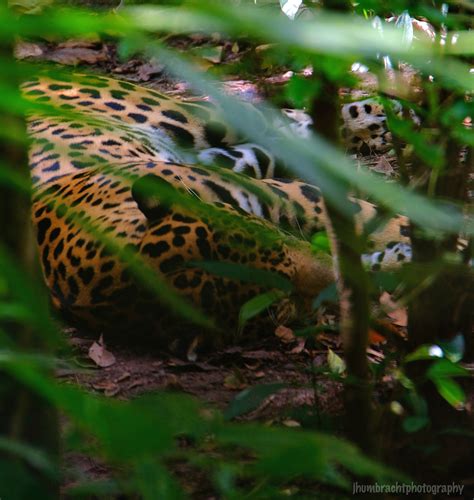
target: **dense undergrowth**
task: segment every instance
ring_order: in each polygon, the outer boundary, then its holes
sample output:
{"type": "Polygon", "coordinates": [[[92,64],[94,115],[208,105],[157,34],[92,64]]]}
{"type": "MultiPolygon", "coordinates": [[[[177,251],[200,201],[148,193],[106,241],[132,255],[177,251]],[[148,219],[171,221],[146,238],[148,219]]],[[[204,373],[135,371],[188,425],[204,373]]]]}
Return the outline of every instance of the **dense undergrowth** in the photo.
{"type": "MultiPolygon", "coordinates": [[[[82,498],[186,498],[183,478],[173,472],[173,463],[181,460],[205,472],[219,498],[344,497],[352,492],[353,481],[388,485],[397,482],[462,482],[472,473],[472,388],[464,361],[472,361],[472,301],[471,240],[473,228],[468,196],[473,164],[472,103],[472,6],[452,1],[447,8],[427,2],[386,5],[373,0],[353,6],[333,1],[315,9],[310,2],[293,21],[282,15],[278,4],[253,2],[171,2],[164,5],[122,5],[118,11],[71,10],[62,6],[11,2],[0,6],[0,107],[0,192],[0,359],[1,375],[0,498],[57,498],[62,480],[61,454],[72,449],[107,462],[113,471],[108,481],[82,484],[61,494],[82,498]],[[232,418],[254,408],[278,387],[255,387],[240,396],[226,415],[184,395],[161,393],[126,402],[101,398],[55,380],[51,373],[62,364],[57,354],[64,346],[55,321],[50,318],[47,295],[38,272],[28,214],[29,187],[25,114],[35,110],[20,95],[19,84],[38,72],[38,66],[13,59],[14,44],[21,40],[47,39],[48,43],[93,35],[117,44],[121,57],[155,57],[170,73],[220,104],[229,123],[283,160],[291,173],[321,187],[328,204],[340,266],[339,296],[343,298],[339,328],[343,335],[346,364],[332,358],[333,375],[346,386],[345,439],[307,429],[290,429],[232,422],[232,418]],[[198,32],[206,42],[216,31],[251,48],[235,68],[251,72],[285,68],[295,73],[276,100],[307,109],[315,119],[317,136],[305,140],[275,132],[280,141],[267,140],[250,109],[220,90],[212,76],[197,70],[190,60],[165,44],[170,38],[198,32]],[[388,183],[365,169],[357,169],[342,151],[337,119],[341,89],[355,84],[348,71],[355,60],[366,65],[376,76],[393,135],[400,182],[388,183]],[[363,237],[356,234],[348,196],[354,192],[383,206],[386,214],[403,213],[410,217],[413,260],[396,273],[366,274],[360,256],[369,251],[365,237],[377,227],[366,228],[363,237]],[[366,356],[371,311],[370,298],[382,290],[397,291],[397,299],[408,308],[407,343],[380,368],[369,367],[366,356]],[[388,405],[375,403],[371,390],[375,381],[390,373],[394,382],[388,405]],[[434,40],[413,36],[412,18],[423,16],[434,26],[434,40]],[[399,61],[417,70],[417,95],[408,94],[399,61]],[[394,12],[400,15],[396,26],[379,20],[394,12]],[[395,113],[391,97],[402,103],[403,113],[395,113]],[[252,50],[265,44],[275,44],[267,51],[252,50]],[[58,414],[68,421],[59,431],[58,414]],[[458,252],[460,234],[464,251],[458,252]],[[302,75],[311,66],[312,76],[302,75]]],[[[95,236],[132,265],[143,283],[185,318],[208,327],[211,321],[172,293],[104,234],[91,228],[95,236]]],[[[272,302],[268,295],[248,304],[241,317],[248,319],[272,302]]],[[[190,201],[156,187],[156,194],[180,205],[190,201]]],[[[211,218],[216,215],[209,206],[191,207],[211,218]]],[[[222,266],[213,270],[225,275],[236,271],[222,266]]],[[[270,117],[275,111],[268,103],[264,110],[270,117]]],[[[45,104],[40,110],[57,114],[45,104]]],[[[52,68],[61,76],[65,68],[52,68]]],[[[264,283],[268,276],[254,276],[264,283]]],[[[268,288],[279,287],[273,279],[268,288]]]]}

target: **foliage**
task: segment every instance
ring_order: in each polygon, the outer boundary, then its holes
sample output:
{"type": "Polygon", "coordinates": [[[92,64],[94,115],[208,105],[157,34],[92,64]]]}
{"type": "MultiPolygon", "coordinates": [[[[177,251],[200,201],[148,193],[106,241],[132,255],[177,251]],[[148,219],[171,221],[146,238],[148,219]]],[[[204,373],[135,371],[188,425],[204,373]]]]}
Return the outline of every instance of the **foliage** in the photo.
{"type": "MultiPolygon", "coordinates": [[[[97,34],[117,40],[123,57],[139,53],[159,58],[173,74],[188,81],[197,90],[211,96],[220,106],[231,125],[273,151],[298,176],[320,187],[328,201],[336,205],[348,190],[354,190],[378,202],[390,213],[405,213],[425,239],[436,242],[461,232],[470,238],[474,230],[471,220],[466,222],[462,197],[438,190],[453,158],[450,140],[443,142],[443,133],[455,142],[458,154],[465,145],[473,146],[472,134],[461,123],[472,111],[472,103],[463,96],[472,90],[472,74],[465,58],[473,55],[473,32],[462,28],[467,19],[462,11],[446,19],[427,2],[421,2],[409,15],[426,15],[437,25],[443,23],[456,31],[457,43],[440,46],[407,37],[407,18],[404,31],[391,26],[384,27],[383,36],[363,18],[323,11],[313,18],[291,21],[278,13],[278,7],[263,10],[247,2],[196,2],[162,6],[142,5],[100,14],[83,10],[48,7],[46,3],[16,2],[11,6],[30,13],[22,16],[0,4],[0,43],[13,36],[54,40],[97,34]],[[344,81],[343,67],[357,58],[381,74],[381,58],[408,61],[424,75],[432,75],[439,86],[426,88],[428,105],[423,107],[404,102],[408,110],[411,106],[428,126],[419,128],[411,121],[391,116],[392,129],[399,143],[405,141],[430,180],[424,192],[405,185],[386,183],[365,169],[357,173],[352,162],[335,147],[316,136],[306,140],[274,130],[272,140],[259,127],[261,114],[220,91],[209,76],[198,73],[188,60],[155,39],[155,35],[217,31],[234,38],[249,38],[255,43],[274,43],[290,55],[296,72],[306,62],[332,82],[344,81]]],[[[53,344],[57,338],[56,325],[49,319],[44,293],[29,281],[7,252],[0,247],[0,368],[54,405],[68,418],[68,445],[89,455],[103,457],[117,472],[110,482],[76,487],[77,496],[92,492],[98,496],[120,492],[138,493],[145,498],[185,498],[185,493],[168,466],[177,459],[209,472],[219,493],[227,498],[240,498],[251,488],[255,498],[282,492],[285,486],[301,478],[348,490],[351,475],[382,481],[400,480],[404,477],[368,458],[348,442],[319,433],[226,422],[219,413],[183,395],[159,394],[126,403],[99,398],[59,383],[44,374],[44,369],[58,366],[58,359],[31,352],[20,352],[8,332],[13,324],[25,324],[53,344]]],[[[0,437],[0,450],[19,460],[9,463],[9,476],[1,475],[0,482],[11,498],[35,497],[38,486],[35,474],[59,477],[54,459],[7,434],[0,437]]],[[[177,311],[200,324],[210,326],[210,320],[169,293],[168,289],[135,258],[94,227],[85,227],[128,263],[143,282],[177,311]]],[[[467,375],[455,360],[443,359],[431,363],[423,380],[433,382],[442,397],[452,405],[460,408],[466,399],[462,387],[452,378],[467,375]]],[[[249,301],[241,311],[240,327],[283,295],[279,290],[290,292],[289,284],[280,277],[247,271],[246,280],[265,284],[272,290],[249,301]]],[[[430,423],[426,401],[418,390],[421,381],[401,372],[400,381],[405,384],[414,412],[404,423],[406,432],[416,432],[430,423]]],[[[254,387],[239,395],[223,416],[231,419],[255,409],[267,396],[284,387],[280,383],[254,387]]],[[[320,90],[298,75],[291,80],[286,94],[298,105],[309,102],[320,90]]],[[[0,76],[0,110],[22,115],[31,110],[31,104],[12,94],[0,76]]],[[[214,209],[151,185],[152,194],[219,219],[214,209]]],[[[0,183],[28,194],[29,188],[22,178],[0,167],[0,183]]],[[[13,72],[25,80],[37,71],[32,65],[1,61],[3,73],[13,72]]],[[[242,276],[243,269],[211,262],[195,264],[222,276],[242,276]]],[[[384,3],[372,0],[358,3],[357,11],[367,17],[387,11],[384,3]]],[[[316,253],[328,253],[327,235],[319,233],[311,240],[316,253]]],[[[329,363],[331,371],[341,375],[346,369],[342,360],[330,350],[329,363]]],[[[435,274],[432,268],[445,270],[446,252],[439,252],[440,260],[426,272],[428,282],[435,274]]],[[[315,299],[315,307],[335,298],[334,286],[315,299]]],[[[412,298],[422,293],[425,280],[405,292],[412,298]]],[[[433,357],[418,350],[405,364],[433,357]]],[[[400,12],[414,7],[401,0],[393,8],[400,12]]],[[[260,109],[268,118],[277,112],[268,104],[260,109]]],[[[10,129],[0,131],[7,140],[19,139],[10,129]]],[[[293,3],[292,18],[301,2],[281,2],[283,9],[293,3]]],[[[281,238],[270,231],[260,237],[281,238]]],[[[45,105],[42,111],[58,113],[45,105]]],[[[402,165],[407,154],[399,153],[402,165]]]]}

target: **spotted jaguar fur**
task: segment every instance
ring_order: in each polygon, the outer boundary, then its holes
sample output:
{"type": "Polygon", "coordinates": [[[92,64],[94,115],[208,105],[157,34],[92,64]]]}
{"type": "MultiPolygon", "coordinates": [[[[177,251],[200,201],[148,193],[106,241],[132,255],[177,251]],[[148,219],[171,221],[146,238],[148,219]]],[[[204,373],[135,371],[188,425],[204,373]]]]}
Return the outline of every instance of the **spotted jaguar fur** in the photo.
{"type": "MultiPolygon", "coordinates": [[[[233,323],[242,304],[265,288],[257,285],[219,276],[189,264],[201,261],[220,261],[240,264],[280,274],[294,284],[292,299],[298,307],[306,308],[314,296],[334,280],[330,256],[313,254],[307,241],[313,232],[326,229],[327,221],[324,202],[318,189],[298,180],[272,180],[276,164],[269,153],[235,134],[219,117],[218,110],[211,104],[175,100],[151,90],[102,77],[80,76],[69,81],[42,79],[24,85],[24,95],[38,105],[55,105],[64,114],[54,114],[49,107],[31,117],[29,128],[32,141],[30,160],[35,191],[33,213],[44,273],[56,307],[71,319],[101,330],[142,326],[161,333],[169,315],[167,306],[137,283],[122,258],[110,252],[106,244],[95,239],[94,230],[114,238],[120,246],[140,255],[177,292],[223,324],[233,323]],[[151,179],[170,187],[189,199],[198,199],[213,210],[214,217],[174,202],[170,204],[154,196],[145,196],[141,191],[142,183],[151,179]],[[199,166],[204,160],[230,167],[234,172],[199,166]],[[266,245],[258,234],[267,229],[279,236],[266,245]]],[[[404,259],[407,221],[397,216],[372,236],[373,249],[378,252],[370,260],[373,266],[404,259]]],[[[377,215],[376,206],[354,199],[359,227],[377,215]]],[[[351,105],[370,113],[367,102],[351,105]]],[[[357,114],[348,108],[353,119],[357,114]]]]}

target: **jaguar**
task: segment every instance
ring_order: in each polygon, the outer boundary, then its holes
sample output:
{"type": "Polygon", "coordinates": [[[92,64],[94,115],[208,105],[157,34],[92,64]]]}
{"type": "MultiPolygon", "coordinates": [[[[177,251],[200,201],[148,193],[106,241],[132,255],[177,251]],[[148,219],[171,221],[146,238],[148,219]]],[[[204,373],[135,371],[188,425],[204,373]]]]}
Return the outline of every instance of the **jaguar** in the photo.
{"type": "MultiPolygon", "coordinates": [[[[23,92],[34,108],[29,120],[31,177],[35,188],[32,211],[43,271],[55,307],[69,320],[96,331],[146,331],[162,340],[173,337],[176,320],[170,303],[176,295],[197,307],[222,328],[221,340],[228,338],[243,304],[268,288],[251,274],[270,273],[289,284],[289,292],[274,305],[276,316],[288,322],[308,310],[314,297],[335,280],[331,255],[313,251],[308,241],[313,233],[329,228],[324,201],[318,188],[295,179],[277,179],[279,166],[268,151],[238,134],[225,124],[218,107],[207,101],[177,100],[154,90],[101,76],[76,75],[59,79],[43,76],[24,85],[23,92]],[[242,274],[237,277],[216,270],[215,262],[239,269],[242,274]],[[156,293],[149,280],[167,285],[168,292],[156,293]],[[255,272],[244,277],[244,268],[255,272]]],[[[387,147],[389,139],[382,110],[372,101],[349,104],[342,111],[351,148],[362,143],[376,150],[387,147]],[[361,130],[364,124],[370,135],[361,130]]],[[[373,253],[365,258],[372,268],[389,267],[410,258],[405,217],[395,216],[370,236],[373,253]]],[[[356,198],[352,201],[359,228],[379,216],[376,206],[356,198]]],[[[297,134],[308,134],[312,123],[286,111],[297,134]]],[[[262,115],[262,127],[268,126],[262,115]]]]}
{"type": "MultiPolygon", "coordinates": [[[[257,178],[269,178],[281,175],[275,160],[269,152],[236,133],[223,119],[220,108],[207,101],[190,101],[175,99],[151,89],[139,87],[131,83],[96,75],[62,76],[60,81],[45,77],[33,80],[24,85],[24,95],[38,106],[46,106],[46,114],[37,115],[30,120],[29,130],[34,143],[31,154],[31,167],[34,184],[46,182],[63,174],[106,163],[122,164],[140,159],[152,159],[181,163],[200,163],[218,165],[257,178]]],[[[386,117],[380,103],[373,99],[362,100],[342,106],[343,132],[350,153],[385,152],[390,146],[391,136],[386,123],[386,117]]],[[[290,120],[290,128],[304,138],[311,133],[312,119],[302,111],[285,109],[282,114],[290,120]]],[[[253,117],[263,134],[270,130],[267,120],[254,109],[253,117]]]]}

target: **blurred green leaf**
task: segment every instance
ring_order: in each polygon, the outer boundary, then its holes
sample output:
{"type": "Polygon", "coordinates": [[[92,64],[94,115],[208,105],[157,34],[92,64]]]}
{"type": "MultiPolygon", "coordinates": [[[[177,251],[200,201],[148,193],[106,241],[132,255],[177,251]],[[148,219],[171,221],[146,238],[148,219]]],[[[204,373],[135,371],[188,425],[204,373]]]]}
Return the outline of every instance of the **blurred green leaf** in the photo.
{"type": "Polygon", "coordinates": [[[31,190],[30,185],[30,181],[19,174],[6,167],[0,163],[0,184],[5,185],[29,195],[31,190]]]}
{"type": "Polygon", "coordinates": [[[136,464],[132,482],[144,500],[169,499],[176,500],[188,498],[180,487],[176,479],[157,461],[148,459],[140,461],[136,464]]]}
{"type": "Polygon", "coordinates": [[[313,310],[318,309],[324,303],[336,303],[338,299],[338,292],[336,283],[333,283],[320,292],[313,302],[312,306],[313,310]]]}
{"type": "Polygon", "coordinates": [[[422,345],[412,352],[405,356],[405,362],[410,362],[420,360],[438,358],[442,357],[443,353],[439,346],[433,345],[422,345]]]}
{"type": "Polygon", "coordinates": [[[292,104],[297,108],[305,108],[308,104],[311,98],[318,94],[320,90],[320,86],[317,81],[313,80],[309,81],[307,78],[297,75],[293,75],[285,87],[285,94],[292,104]]]}
{"type": "Polygon", "coordinates": [[[284,297],[283,293],[279,291],[271,291],[256,296],[248,301],[241,307],[239,315],[239,328],[243,328],[243,327],[248,321],[256,316],[269,307],[274,303],[284,297]]]}
{"type": "Polygon", "coordinates": [[[302,477],[314,478],[324,483],[336,485],[343,488],[351,488],[351,483],[342,472],[343,469],[360,476],[368,476],[380,481],[389,481],[401,479],[402,475],[367,458],[352,445],[337,438],[317,433],[298,430],[277,428],[266,428],[261,426],[240,424],[236,425],[229,424],[217,430],[216,437],[220,442],[253,450],[257,453],[257,462],[251,465],[251,471],[267,474],[275,478],[287,477],[291,478],[302,477]]]}
{"type": "Polygon", "coordinates": [[[12,300],[16,301],[15,305],[11,304],[11,308],[8,312],[6,303],[4,306],[4,313],[13,314],[23,316],[24,319],[28,318],[29,323],[42,334],[49,344],[50,347],[56,347],[59,339],[58,332],[56,327],[50,318],[45,290],[40,287],[38,283],[32,283],[30,279],[19,269],[15,260],[4,247],[0,244],[0,274],[7,284],[9,293],[11,294],[12,300]]]}
{"type": "MultiPolygon", "coordinates": [[[[9,454],[13,457],[15,456],[24,460],[28,465],[34,469],[39,470],[51,477],[55,478],[59,478],[59,468],[52,458],[48,457],[44,452],[27,444],[22,443],[12,439],[5,438],[0,435],[0,450],[9,454]]],[[[0,482],[3,488],[4,483],[0,482]]]]}
{"type": "Polygon", "coordinates": [[[7,491],[9,500],[23,500],[31,498],[42,500],[51,500],[51,496],[45,493],[45,489],[41,487],[39,477],[34,475],[28,467],[24,465],[19,461],[8,458],[0,458],[0,482],[2,493],[7,491]]]}
{"type": "Polygon", "coordinates": [[[230,403],[224,414],[224,418],[231,420],[236,417],[252,411],[258,408],[267,397],[286,387],[286,384],[282,383],[270,383],[268,384],[259,384],[245,389],[236,396],[230,403]]]}
{"type": "Polygon", "coordinates": [[[323,252],[331,255],[331,248],[329,238],[326,231],[322,231],[314,234],[311,239],[311,247],[314,252],[323,252]]]}
{"type": "Polygon", "coordinates": [[[426,427],[430,422],[429,418],[425,416],[408,416],[403,421],[403,428],[405,432],[412,433],[416,432],[426,427]]]}
{"type": "Polygon", "coordinates": [[[464,368],[458,364],[451,361],[447,359],[441,359],[431,365],[427,372],[427,376],[432,380],[445,377],[469,376],[469,371],[464,368]]]}
{"type": "Polygon", "coordinates": [[[111,496],[125,493],[124,492],[124,488],[120,486],[115,480],[105,479],[107,480],[86,481],[84,480],[65,489],[67,494],[72,498],[77,497],[82,498],[94,495],[98,497],[109,495],[111,496]]]}
{"type": "Polygon", "coordinates": [[[396,273],[381,271],[377,271],[379,272],[374,272],[370,274],[371,277],[377,288],[379,288],[392,294],[400,284],[401,280],[400,276],[396,273]]]}
{"type": "Polygon", "coordinates": [[[52,4],[54,0],[9,0],[8,5],[14,10],[21,13],[30,15],[39,13],[46,7],[52,4]]]}
{"type": "Polygon", "coordinates": [[[189,264],[192,267],[197,267],[216,275],[244,282],[257,284],[265,288],[276,288],[289,294],[293,289],[293,284],[286,278],[278,274],[260,269],[250,267],[245,265],[219,261],[204,261],[200,262],[196,261],[189,264]]]}

